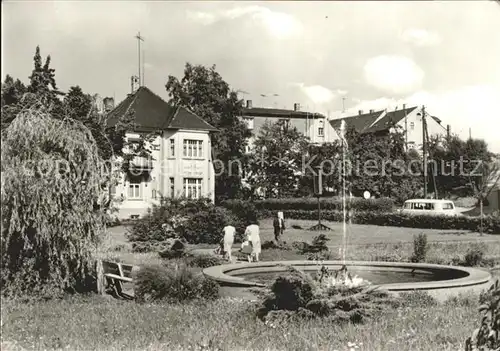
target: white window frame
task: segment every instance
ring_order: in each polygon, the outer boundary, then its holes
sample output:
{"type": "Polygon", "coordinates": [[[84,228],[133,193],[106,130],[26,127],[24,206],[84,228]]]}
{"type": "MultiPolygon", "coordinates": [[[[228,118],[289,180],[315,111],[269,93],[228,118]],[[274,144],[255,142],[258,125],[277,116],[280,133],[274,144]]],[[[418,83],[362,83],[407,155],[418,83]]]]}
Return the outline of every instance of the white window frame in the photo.
{"type": "Polygon", "coordinates": [[[322,126],[318,127],[318,136],[319,136],[323,137],[324,135],[324,128],[325,127],[322,126]]]}
{"type": "Polygon", "coordinates": [[[203,140],[193,139],[184,139],[183,142],[183,157],[186,158],[191,158],[200,159],[204,157],[204,150],[203,140]]]}
{"type": "Polygon", "coordinates": [[[198,199],[202,197],[202,183],[203,179],[201,178],[184,178],[183,183],[183,188],[185,198],[198,199]]]}
{"type": "Polygon", "coordinates": [[[410,122],[410,130],[414,130],[415,128],[415,122],[410,122]]]}
{"type": "Polygon", "coordinates": [[[129,182],[127,189],[127,198],[131,200],[141,200],[142,198],[142,185],[141,183],[133,182],[129,182]]]}

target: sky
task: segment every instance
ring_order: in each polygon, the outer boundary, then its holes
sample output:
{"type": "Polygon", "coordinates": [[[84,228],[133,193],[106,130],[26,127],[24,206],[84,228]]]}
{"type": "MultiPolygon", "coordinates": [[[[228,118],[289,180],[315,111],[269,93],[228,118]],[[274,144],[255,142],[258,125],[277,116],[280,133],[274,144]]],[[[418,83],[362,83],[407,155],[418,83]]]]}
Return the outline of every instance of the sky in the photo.
{"type": "Polygon", "coordinates": [[[130,92],[130,77],[138,72],[138,46],[135,36],[139,31],[143,37],[144,84],[163,98],[168,98],[165,87],[169,74],[181,78],[185,63],[213,65],[234,90],[238,90],[241,98],[253,101],[253,106],[292,108],[294,103],[301,103],[301,109],[339,117],[343,109],[355,115],[358,110],[402,108],[403,103],[409,106],[424,105],[429,113],[451,126],[451,131],[465,138],[471,133],[472,137],[486,140],[491,150],[500,153],[500,57],[500,2],[496,1],[314,2],[244,2],[80,1],[36,2],[2,1],[2,80],[9,74],[26,82],[32,70],[35,48],[39,44],[42,56],[51,55],[51,65],[56,71],[56,81],[62,91],[79,84],[86,93],[114,96],[118,103],[130,92]]]}

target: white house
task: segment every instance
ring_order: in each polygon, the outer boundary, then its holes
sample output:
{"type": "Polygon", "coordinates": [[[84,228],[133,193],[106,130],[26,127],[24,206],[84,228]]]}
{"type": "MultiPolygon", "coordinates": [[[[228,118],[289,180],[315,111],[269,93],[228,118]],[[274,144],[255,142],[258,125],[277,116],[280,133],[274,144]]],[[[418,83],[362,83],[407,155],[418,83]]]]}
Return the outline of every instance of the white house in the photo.
{"type": "MultiPolygon", "coordinates": [[[[391,111],[383,110],[379,111],[371,110],[367,113],[363,113],[363,111],[358,111],[358,115],[344,116],[329,121],[334,130],[340,130],[341,120],[345,120],[346,124],[348,128],[353,127],[358,133],[379,133],[390,132],[391,128],[397,126],[401,127],[404,133],[408,149],[414,149],[421,150],[423,142],[422,113],[422,108],[416,107],[407,108],[391,111]]],[[[427,131],[429,136],[446,134],[446,127],[442,126],[439,118],[429,115],[426,111],[426,117],[427,131]]],[[[330,133],[331,141],[338,139],[339,135],[336,133],[330,133]]]]}
{"type": "Polygon", "coordinates": [[[152,204],[158,203],[160,196],[171,197],[185,196],[191,198],[208,197],[214,201],[215,178],[211,152],[210,133],[218,131],[194,113],[183,107],[173,107],[146,87],[142,86],[130,95],[108,114],[108,125],[114,126],[120,117],[133,110],[136,127],[125,135],[127,140],[132,142],[140,140],[141,135],[154,135],[148,146],[151,151],[151,158],[135,157],[128,165],[126,171],[120,172],[119,184],[111,190],[111,195],[120,200],[118,218],[127,218],[143,215],[152,204]]]}

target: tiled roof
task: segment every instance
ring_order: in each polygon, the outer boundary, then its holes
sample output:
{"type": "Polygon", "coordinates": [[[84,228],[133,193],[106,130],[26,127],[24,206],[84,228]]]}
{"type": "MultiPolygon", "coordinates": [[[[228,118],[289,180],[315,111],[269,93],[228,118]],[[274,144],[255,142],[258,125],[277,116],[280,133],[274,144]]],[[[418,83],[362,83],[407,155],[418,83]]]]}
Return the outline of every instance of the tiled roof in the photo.
{"type": "Polygon", "coordinates": [[[139,129],[150,130],[177,129],[216,131],[217,129],[189,110],[183,107],[173,107],[146,87],[140,87],[135,93],[129,95],[113,110],[108,114],[108,125],[113,126],[118,122],[119,118],[132,109],[135,113],[135,122],[139,129]]]}
{"type": "Polygon", "coordinates": [[[346,121],[347,128],[354,128],[356,131],[361,132],[368,128],[379,118],[383,111],[376,111],[374,112],[360,115],[350,116],[332,120],[330,122],[333,128],[337,130],[340,129],[342,119],[346,121]]]}
{"type": "Polygon", "coordinates": [[[376,132],[386,130],[390,128],[403,119],[418,107],[412,107],[403,110],[399,110],[388,112],[384,116],[368,129],[362,132],[376,132]]]}
{"type": "Polygon", "coordinates": [[[387,112],[382,118],[380,118],[384,112],[383,110],[370,113],[345,117],[329,121],[334,129],[339,129],[342,120],[345,120],[348,129],[353,127],[358,133],[372,133],[387,130],[403,119],[407,115],[414,111],[418,107],[413,107],[405,109],[387,112]]]}
{"type": "Polygon", "coordinates": [[[253,107],[251,108],[243,108],[243,115],[251,117],[265,117],[288,118],[304,119],[317,118],[325,118],[325,116],[319,113],[314,113],[302,111],[289,110],[285,109],[266,108],[260,107],[253,107]]]}

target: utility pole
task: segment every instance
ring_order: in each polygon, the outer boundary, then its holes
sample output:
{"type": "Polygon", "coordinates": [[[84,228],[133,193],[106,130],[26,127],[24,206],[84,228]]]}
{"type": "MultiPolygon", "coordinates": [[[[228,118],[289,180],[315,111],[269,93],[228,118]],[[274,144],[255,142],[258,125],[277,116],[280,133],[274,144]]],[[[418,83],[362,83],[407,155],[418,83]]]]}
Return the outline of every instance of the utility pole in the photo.
{"type": "MultiPolygon", "coordinates": [[[[403,104],[403,108],[405,115],[405,151],[408,152],[408,132],[407,117],[406,104],[403,104]]],[[[396,108],[397,110],[397,107],[396,108]]]]}
{"type": "Polygon", "coordinates": [[[422,135],[423,135],[422,139],[423,161],[424,186],[424,197],[426,200],[427,196],[427,152],[426,133],[426,129],[425,110],[425,106],[423,106],[422,109],[422,135]]]}
{"type": "Polygon", "coordinates": [[[141,41],[144,41],[144,39],[140,34],[140,32],[138,32],[138,34],[134,37],[137,39],[138,43],[138,70],[139,88],[142,84],[141,77],[141,41]]]}

